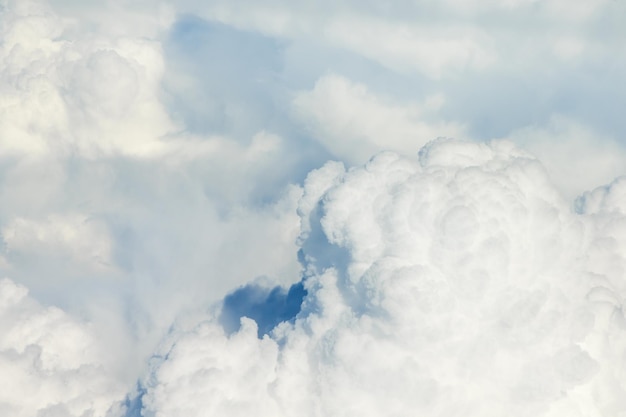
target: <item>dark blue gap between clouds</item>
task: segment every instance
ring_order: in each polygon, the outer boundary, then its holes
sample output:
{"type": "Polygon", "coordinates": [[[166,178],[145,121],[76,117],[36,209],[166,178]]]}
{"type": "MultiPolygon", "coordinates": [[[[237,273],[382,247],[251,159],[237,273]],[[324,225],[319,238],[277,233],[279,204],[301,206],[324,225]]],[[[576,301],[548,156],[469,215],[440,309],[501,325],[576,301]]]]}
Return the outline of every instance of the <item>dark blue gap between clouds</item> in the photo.
{"type": "Polygon", "coordinates": [[[302,280],[294,284],[286,291],[283,287],[265,288],[255,284],[248,284],[236,290],[225,297],[219,321],[228,335],[240,330],[240,318],[247,317],[254,320],[258,327],[258,337],[268,334],[281,322],[292,321],[300,311],[303,300],[307,293],[302,280]]]}

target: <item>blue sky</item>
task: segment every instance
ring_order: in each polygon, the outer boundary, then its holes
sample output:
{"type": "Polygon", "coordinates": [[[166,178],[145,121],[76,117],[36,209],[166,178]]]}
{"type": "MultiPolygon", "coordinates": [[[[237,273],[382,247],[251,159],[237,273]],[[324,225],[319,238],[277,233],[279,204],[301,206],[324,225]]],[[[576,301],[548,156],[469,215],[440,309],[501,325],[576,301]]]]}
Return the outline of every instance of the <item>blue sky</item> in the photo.
{"type": "MultiPolygon", "coordinates": [[[[608,289],[617,307],[625,295],[617,273],[622,269],[622,175],[626,174],[625,4],[612,0],[492,0],[292,2],[280,0],[142,1],[0,0],[0,270],[2,282],[0,369],[13,374],[13,389],[0,399],[0,413],[15,415],[121,416],[138,383],[146,392],[145,416],[195,415],[215,381],[203,378],[197,392],[168,391],[170,380],[186,381],[214,360],[226,387],[270,415],[308,405],[312,415],[338,415],[337,403],[370,394],[373,413],[386,394],[370,383],[384,370],[365,367],[383,353],[395,352],[411,361],[420,352],[410,326],[392,305],[402,305],[416,316],[427,313],[406,300],[413,296],[451,320],[443,306],[446,291],[474,294],[486,281],[493,290],[476,308],[461,303],[458,312],[479,310],[512,324],[500,301],[510,296],[534,311],[524,292],[492,277],[519,278],[546,300],[529,333],[540,334],[550,308],[562,315],[562,323],[578,322],[573,310],[593,314],[599,324],[607,317],[581,301],[594,284],[608,289]],[[584,279],[561,300],[545,285],[536,284],[529,274],[545,284],[550,276],[603,276],[604,284],[584,279]],[[301,379],[289,380],[302,354],[317,368],[298,368],[301,379]],[[348,360],[358,343],[370,346],[359,353],[363,367],[348,360]],[[289,390],[301,383],[318,396],[299,396],[289,390]],[[228,334],[220,334],[220,317],[230,314],[228,334]],[[245,314],[260,322],[238,326],[237,318],[245,314]],[[264,398],[266,378],[272,379],[273,399],[264,398]],[[248,371],[259,379],[237,390],[248,371]],[[176,399],[186,395],[200,402],[183,406],[176,399]],[[306,288],[301,315],[292,306],[302,295],[306,288]],[[452,279],[467,273],[467,284],[452,279]],[[72,391],[58,388],[71,379],[72,391]],[[554,254],[553,264],[540,254],[554,254]],[[158,362],[172,352],[174,360],[158,362]],[[195,349],[206,343],[216,349],[195,349]]],[[[578,377],[594,390],[610,378],[590,339],[572,346],[555,341],[528,342],[530,351],[546,349],[566,363],[573,358],[590,373],[578,377]]],[[[579,383],[552,377],[534,411],[539,416],[560,389],[567,392],[579,383]]],[[[389,363],[399,380],[434,390],[429,371],[401,374],[402,363],[389,363]]],[[[517,357],[503,346],[502,359],[528,370],[547,358],[517,357]]],[[[463,343],[443,342],[442,346],[472,356],[470,347],[484,343],[467,333],[463,343]]],[[[215,399],[215,415],[235,415],[248,409],[215,399]]],[[[426,314],[422,326],[443,331],[446,321],[426,314]]],[[[467,328],[483,330],[506,346],[505,337],[477,322],[467,328]]],[[[512,370],[504,386],[532,383],[512,370]]],[[[487,392],[501,394],[495,382],[479,372],[487,392]]],[[[492,408],[513,415],[524,412],[504,402],[492,408]]],[[[622,336],[613,336],[609,351],[618,353],[622,336]]],[[[398,388],[398,403],[411,406],[398,388]]],[[[609,403],[589,405],[605,413],[609,403]]],[[[551,410],[573,410],[562,403],[551,410]]]]}

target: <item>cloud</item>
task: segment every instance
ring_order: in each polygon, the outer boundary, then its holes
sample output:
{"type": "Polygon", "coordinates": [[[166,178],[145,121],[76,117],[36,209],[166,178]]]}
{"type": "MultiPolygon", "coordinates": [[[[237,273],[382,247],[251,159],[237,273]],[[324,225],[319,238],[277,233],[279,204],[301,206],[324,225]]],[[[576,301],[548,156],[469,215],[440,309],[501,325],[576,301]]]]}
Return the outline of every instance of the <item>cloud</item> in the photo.
{"type": "MultiPolygon", "coordinates": [[[[383,6],[374,2],[345,2],[341,4],[330,2],[315,6],[278,1],[260,4],[244,0],[233,2],[214,2],[202,4],[188,0],[185,5],[193,12],[212,20],[278,37],[296,40],[307,38],[348,49],[378,62],[382,65],[401,71],[412,70],[433,78],[454,78],[462,73],[511,65],[503,57],[514,55],[524,56],[532,60],[515,62],[524,65],[538,65],[537,52],[559,49],[563,35],[575,37],[584,28],[589,29],[601,21],[621,32],[610,16],[622,6],[604,0],[571,6],[560,0],[552,0],[544,2],[528,1],[462,1],[452,0],[435,3],[423,2],[398,2],[383,6]],[[538,49],[506,47],[512,41],[520,45],[528,45],[527,40],[521,38],[521,32],[528,24],[545,29],[536,35],[551,41],[541,45],[537,44],[538,49]]],[[[595,42],[597,36],[610,38],[607,32],[594,32],[585,38],[595,42]]],[[[549,57],[551,63],[556,59],[572,57],[568,53],[549,57]]],[[[526,38],[534,44],[535,34],[525,31],[526,38]]]]}
{"type": "Polygon", "coordinates": [[[182,119],[187,130],[193,132],[229,135],[244,142],[261,127],[272,128],[269,124],[263,125],[275,117],[277,91],[280,87],[277,76],[282,64],[282,45],[277,39],[260,36],[256,33],[243,31],[215,22],[208,22],[193,16],[182,16],[170,29],[164,47],[167,70],[164,77],[165,100],[175,117],[182,119]]]}
{"type": "Polygon", "coordinates": [[[283,136],[255,124],[243,137],[195,131],[176,120],[162,100],[165,69],[164,39],[169,28],[166,9],[160,18],[147,11],[151,2],[125,6],[121,3],[86,4],[3,1],[2,24],[4,42],[0,46],[0,176],[0,230],[2,234],[0,272],[27,286],[37,301],[58,306],[72,316],[89,321],[105,337],[97,341],[116,358],[114,372],[122,381],[134,383],[161,336],[179,312],[212,303],[256,276],[271,276],[275,284],[288,285],[298,280],[299,269],[294,248],[299,225],[295,207],[300,190],[290,183],[294,172],[309,170],[299,157],[290,158],[291,148],[283,136]],[[133,26],[138,17],[149,15],[156,19],[133,26]]]}
{"type": "Polygon", "coordinates": [[[102,342],[90,325],[77,321],[58,308],[42,306],[28,296],[28,289],[5,278],[0,281],[0,325],[2,336],[0,343],[0,370],[3,376],[0,397],[0,409],[4,414],[18,417],[25,416],[81,416],[90,415],[97,417],[120,415],[126,390],[123,382],[115,379],[110,361],[114,359],[102,350],[102,342]]]}
{"type": "Polygon", "coordinates": [[[611,137],[607,137],[572,119],[561,116],[553,116],[545,126],[530,126],[511,132],[509,138],[522,145],[539,158],[549,171],[550,177],[567,198],[572,200],[583,192],[594,188],[599,184],[608,183],[621,174],[626,164],[626,150],[623,144],[611,137]]]}
{"type": "Polygon", "coordinates": [[[626,63],[616,51],[624,28],[617,17],[624,12],[620,2],[602,1],[581,3],[571,7],[559,0],[490,2],[398,2],[383,6],[373,2],[328,3],[317,7],[278,1],[262,4],[241,0],[237,1],[202,3],[190,1],[181,6],[206,19],[278,39],[287,44],[290,50],[305,49],[289,69],[298,69],[291,77],[313,76],[313,82],[328,73],[349,74],[359,82],[368,85],[381,84],[382,89],[419,100],[432,95],[441,94],[446,97],[446,104],[441,110],[442,118],[467,126],[472,138],[483,140],[506,136],[509,132],[529,125],[546,123],[554,113],[569,116],[620,138],[624,129],[623,119],[615,111],[620,108],[624,92],[619,79],[626,63]]]}
{"type": "Polygon", "coordinates": [[[623,408],[621,374],[624,229],[622,175],[625,122],[623,115],[623,3],[606,0],[575,4],[562,1],[321,2],[156,0],[91,2],[69,0],[0,0],[0,273],[12,278],[3,286],[11,301],[4,319],[2,366],[17,381],[8,387],[7,415],[138,415],[175,415],[256,413],[270,415],[434,414],[447,415],[615,415],[623,408]],[[147,361],[164,335],[161,346],[149,365],[147,361]]]}
{"type": "MultiPolygon", "coordinates": [[[[615,2],[596,2],[569,8],[557,0],[546,2],[446,2],[442,4],[396,4],[384,7],[371,3],[332,5],[319,8],[275,2],[267,4],[213,2],[207,5],[188,2],[180,6],[207,19],[205,25],[227,28],[233,33],[242,32],[250,42],[280,45],[265,55],[266,61],[256,55],[249,62],[274,62],[272,81],[277,90],[290,92],[294,100],[277,106],[276,94],[268,107],[266,93],[262,98],[256,85],[247,90],[257,95],[246,100],[246,108],[259,104],[255,115],[262,114],[270,107],[285,112],[291,128],[284,135],[287,143],[297,147],[303,142],[301,132],[323,146],[330,156],[352,165],[362,163],[373,154],[382,150],[392,150],[406,154],[414,152],[427,141],[440,136],[483,140],[508,137],[537,155],[547,167],[553,180],[568,199],[621,173],[621,145],[624,135],[623,119],[615,111],[621,107],[623,92],[619,80],[624,61],[613,53],[615,36],[622,29],[612,17],[620,13],[615,2]],[[566,123],[579,126],[566,132],[566,123]],[[588,166],[583,170],[571,171],[574,166],[588,166]],[[537,140],[527,140],[532,130],[537,140]]],[[[207,106],[210,116],[202,118],[204,122],[218,116],[207,106]]]]}
{"type": "Polygon", "coordinates": [[[337,19],[331,19],[324,32],[328,40],[400,72],[408,72],[417,71],[432,79],[446,78],[467,70],[484,69],[492,65],[494,61],[494,54],[491,50],[491,39],[486,33],[477,28],[458,26],[451,30],[441,30],[425,24],[418,26],[401,22],[391,23],[375,17],[366,18],[362,17],[344,16],[337,19]]]}
{"type": "Polygon", "coordinates": [[[120,153],[130,155],[148,155],[157,151],[160,146],[158,138],[173,128],[155,95],[163,66],[158,45],[153,41],[136,38],[108,38],[94,34],[80,38],[71,38],[73,23],[56,15],[43,4],[27,2],[32,8],[10,4],[5,18],[5,37],[0,54],[3,58],[2,73],[2,85],[5,92],[0,103],[2,110],[2,148],[18,154],[70,154],[77,151],[80,155],[93,157],[101,153],[120,153]]]}
{"type": "Polygon", "coordinates": [[[157,378],[169,381],[174,385],[162,385],[156,388],[157,395],[146,394],[143,398],[144,414],[159,416],[167,416],[182,413],[191,417],[206,415],[243,415],[253,413],[263,415],[280,415],[280,410],[272,399],[267,397],[267,385],[273,378],[273,369],[278,351],[274,342],[268,339],[258,340],[256,325],[250,319],[243,319],[241,330],[228,340],[223,334],[221,327],[204,324],[194,329],[193,334],[176,341],[177,350],[171,352],[169,357],[178,359],[174,361],[165,360],[159,368],[157,378]]]}
{"type": "Polygon", "coordinates": [[[97,224],[86,217],[78,214],[61,216],[51,216],[41,223],[30,219],[16,218],[1,231],[7,251],[11,256],[35,252],[39,256],[51,255],[58,258],[69,257],[71,262],[84,265],[88,269],[100,269],[110,267],[112,262],[111,257],[111,240],[102,224],[97,224]]]}
{"type": "Polygon", "coordinates": [[[626,224],[621,211],[623,180],[587,195],[580,214],[574,213],[551,184],[541,163],[506,141],[481,144],[452,140],[438,140],[423,147],[418,158],[407,158],[387,151],[374,157],[365,166],[345,171],[330,163],[307,179],[300,209],[304,230],[303,240],[320,238],[306,224],[323,229],[326,250],[348,256],[347,264],[317,265],[316,253],[304,254],[309,265],[303,287],[308,291],[294,323],[283,323],[259,340],[255,323],[244,317],[240,330],[228,337],[213,315],[196,326],[179,326],[165,343],[148,382],[143,404],[148,415],[245,415],[255,406],[258,415],[404,415],[416,413],[447,415],[608,415],[622,408],[624,387],[619,376],[624,345],[622,302],[623,293],[617,271],[624,261],[620,244],[607,243],[605,221],[626,224]]]}
{"type": "Polygon", "coordinates": [[[400,104],[376,95],[365,86],[336,75],[328,75],[318,80],[313,90],[299,92],[294,99],[294,107],[304,123],[309,126],[315,138],[321,142],[335,157],[353,164],[364,163],[372,154],[382,150],[391,150],[407,153],[413,153],[428,141],[440,136],[460,137],[464,132],[463,126],[455,123],[448,123],[437,118],[437,111],[445,104],[445,97],[436,95],[425,98],[423,103],[400,104]]]}

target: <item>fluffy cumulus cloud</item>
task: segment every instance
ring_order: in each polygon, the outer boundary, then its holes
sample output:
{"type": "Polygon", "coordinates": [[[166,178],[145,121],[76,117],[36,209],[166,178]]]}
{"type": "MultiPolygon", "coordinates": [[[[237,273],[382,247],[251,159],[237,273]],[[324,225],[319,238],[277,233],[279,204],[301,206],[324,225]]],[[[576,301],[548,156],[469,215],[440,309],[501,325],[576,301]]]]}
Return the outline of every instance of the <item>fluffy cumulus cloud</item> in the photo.
{"type": "Polygon", "coordinates": [[[56,14],[45,4],[30,1],[10,2],[4,6],[1,56],[3,97],[1,102],[3,126],[1,134],[3,149],[18,154],[40,155],[49,153],[62,154],[75,152],[90,156],[100,153],[118,153],[136,155],[155,153],[159,148],[157,140],[167,129],[168,120],[154,96],[154,86],[159,80],[162,65],[158,43],[125,36],[107,37],[94,33],[84,37],[75,35],[77,22],[70,18],[64,18],[56,14]]]}
{"type": "Polygon", "coordinates": [[[308,293],[293,324],[285,322],[259,340],[255,322],[243,317],[241,329],[228,337],[215,319],[209,318],[191,329],[179,328],[155,363],[144,400],[146,415],[267,415],[400,416],[417,414],[491,416],[601,416],[619,414],[623,408],[626,334],[622,309],[624,256],[624,181],[587,193],[579,202],[579,213],[575,213],[552,186],[541,163],[507,142],[481,144],[441,139],[422,148],[418,158],[405,158],[390,152],[377,155],[363,167],[345,171],[341,165],[331,162],[308,176],[300,204],[302,231],[300,239],[306,257],[304,285],[308,293]]]}
{"type": "Polygon", "coordinates": [[[624,319],[625,221],[626,125],[624,117],[624,3],[619,1],[493,0],[295,2],[234,0],[112,0],[104,2],[65,0],[0,0],[0,278],[0,413],[14,416],[147,417],[256,414],[265,415],[549,415],[614,416],[624,408],[624,319]]]}
{"type": "Polygon", "coordinates": [[[97,417],[120,415],[124,409],[122,401],[126,393],[124,385],[112,375],[112,357],[106,352],[92,327],[69,316],[58,308],[42,306],[30,297],[26,288],[7,279],[1,279],[0,284],[0,327],[2,334],[0,341],[0,367],[1,379],[0,409],[3,415],[48,417],[63,416],[81,417],[87,415],[97,417]]]}

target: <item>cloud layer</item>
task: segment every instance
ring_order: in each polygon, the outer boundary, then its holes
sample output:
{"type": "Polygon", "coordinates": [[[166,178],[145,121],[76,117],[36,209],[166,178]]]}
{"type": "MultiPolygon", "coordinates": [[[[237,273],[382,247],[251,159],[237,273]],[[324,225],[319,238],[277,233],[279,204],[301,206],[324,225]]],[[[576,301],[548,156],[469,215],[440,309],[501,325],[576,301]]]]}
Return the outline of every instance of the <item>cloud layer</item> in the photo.
{"type": "Polygon", "coordinates": [[[111,0],[103,3],[62,0],[0,0],[0,265],[1,283],[0,340],[1,410],[10,415],[124,417],[204,414],[329,415],[403,415],[407,406],[434,415],[616,415],[622,407],[622,315],[624,252],[624,172],[626,167],[623,76],[624,4],[614,1],[539,1],[343,2],[111,0]]]}

